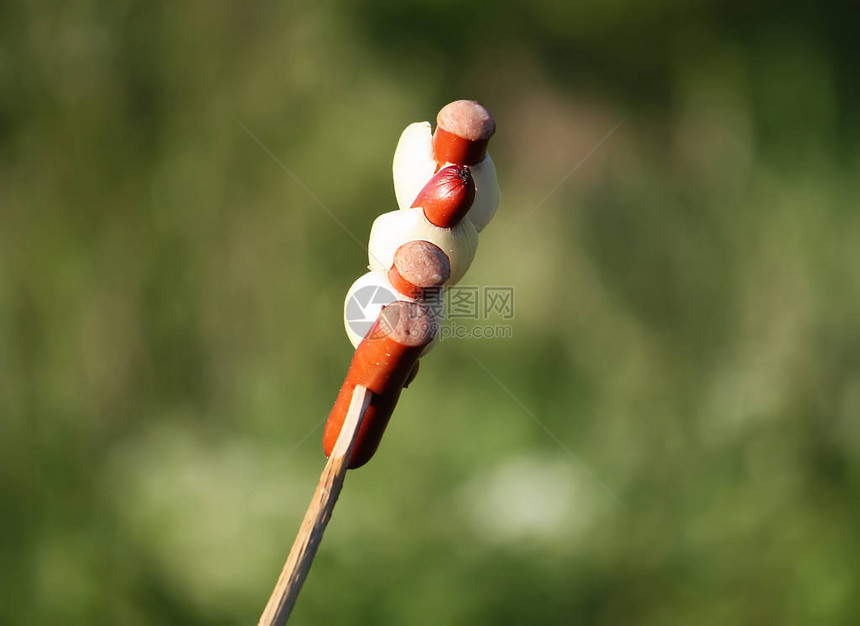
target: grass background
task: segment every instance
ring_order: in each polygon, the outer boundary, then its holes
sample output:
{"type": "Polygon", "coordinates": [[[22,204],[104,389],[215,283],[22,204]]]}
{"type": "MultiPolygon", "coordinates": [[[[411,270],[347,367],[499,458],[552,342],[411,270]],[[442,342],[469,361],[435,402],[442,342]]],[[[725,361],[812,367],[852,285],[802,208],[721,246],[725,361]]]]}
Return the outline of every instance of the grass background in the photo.
{"type": "Polygon", "coordinates": [[[9,624],[255,624],[287,553],[324,461],[318,439],[352,352],[341,328],[342,295],[366,264],[365,253],[318,205],[324,204],[362,240],[376,214],[395,209],[389,166],[399,132],[455,98],[477,98],[494,110],[499,128],[491,146],[504,193],[499,213],[484,233],[468,284],[515,286],[516,310],[512,339],[445,341],[424,362],[371,465],[352,473],[294,615],[294,624],[856,624],[860,619],[860,493],[860,148],[857,22],[847,3],[829,2],[803,8],[733,1],[699,3],[608,1],[505,3],[432,1],[118,2],[0,4],[0,568],[0,621],[9,624]],[[589,152],[623,119],[616,132],[588,158],[589,152]],[[536,206],[535,213],[483,259],[536,206]]]}

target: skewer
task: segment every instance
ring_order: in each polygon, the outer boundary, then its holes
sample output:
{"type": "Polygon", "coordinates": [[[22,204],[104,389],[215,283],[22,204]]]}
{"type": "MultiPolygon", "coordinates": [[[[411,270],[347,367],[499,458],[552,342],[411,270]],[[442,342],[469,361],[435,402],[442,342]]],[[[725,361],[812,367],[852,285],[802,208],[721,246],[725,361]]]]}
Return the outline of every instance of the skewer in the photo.
{"type": "Polygon", "coordinates": [[[350,290],[345,307],[347,333],[357,348],[323,433],[323,449],[329,458],[285,564],[257,626],[283,626],[288,620],[313,561],[342,488],[347,469],[360,467],[372,458],[403,388],[415,377],[421,356],[438,337],[438,318],[428,307],[426,288],[455,284],[471,265],[477,246],[478,233],[491,219],[498,205],[499,194],[494,165],[485,148],[496,127],[489,110],[474,101],[460,100],[447,105],[439,112],[435,134],[428,123],[411,124],[403,133],[394,156],[393,170],[396,198],[401,210],[383,214],[373,224],[368,248],[371,273],[359,279],[350,290]],[[363,282],[401,292],[394,302],[383,306],[371,329],[362,335],[350,327],[349,301],[353,290],[366,287],[363,282]]]}
{"type": "Polygon", "coordinates": [[[348,465],[359,429],[369,406],[373,394],[364,386],[356,385],[345,421],[332,453],[321,475],[320,480],[280,576],[259,621],[258,626],[283,626],[289,617],[309,571],[343,485],[348,465]]]}

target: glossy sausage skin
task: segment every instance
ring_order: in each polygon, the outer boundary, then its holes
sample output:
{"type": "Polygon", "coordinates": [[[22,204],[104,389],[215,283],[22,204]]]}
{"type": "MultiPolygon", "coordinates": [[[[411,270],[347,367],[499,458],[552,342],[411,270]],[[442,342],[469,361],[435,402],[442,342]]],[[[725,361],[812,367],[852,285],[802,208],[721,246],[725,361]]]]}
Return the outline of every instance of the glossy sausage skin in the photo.
{"type": "Polygon", "coordinates": [[[470,169],[463,165],[453,165],[444,168],[437,172],[421,190],[413,203],[412,208],[421,207],[428,221],[434,225],[443,228],[452,228],[458,224],[468,212],[474,202],[476,190],[470,169]]]}
{"type": "Polygon", "coordinates": [[[474,165],[481,162],[486,157],[489,139],[485,139],[474,141],[463,138],[442,128],[437,127],[433,135],[433,153],[439,169],[446,163],[451,163],[469,165],[474,165]]]}
{"type": "Polygon", "coordinates": [[[417,360],[424,348],[433,338],[435,331],[432,313],[422,305],[412,302],[398,301],[385,307],[371,329],[356,350],[344,382],[328,418],[323,437],[323,445],[326,456],[331,454],[343,425],[356,383],[363,385],[372,392],[371,400],[357,438],[348,468],[354,469],[367,463],[375,452],[405,384],[411,381],[411,375],[417,365],[417,360]]]}

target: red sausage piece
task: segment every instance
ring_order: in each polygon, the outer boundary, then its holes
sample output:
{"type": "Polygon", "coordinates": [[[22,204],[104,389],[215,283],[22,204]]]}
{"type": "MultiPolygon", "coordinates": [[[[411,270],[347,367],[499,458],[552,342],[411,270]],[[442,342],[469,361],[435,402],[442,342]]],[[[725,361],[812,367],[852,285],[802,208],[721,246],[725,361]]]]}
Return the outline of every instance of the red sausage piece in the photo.
{"type": "Polygon", "coordinates": [[[478,102],[469,100],[457,100],[442,108],[437,116],[437,127],[433,137],[433,147],[434,157],[439,167],[447,163],[473,165],[481,162],[485,157],[489,140],[495,131],[495,121],[489,110],[478,102]]]}
{"type": "Polygon", "coordinates": [[[475,198],[476,189],[469,167],[462,165],[454,165],[443,168],[435,174],[421,190],[413,203],[412,207],[421,207],[427,220],[432,224],[441,228],[452,228],[460,222],[470,209],[475,198]]]}
{"type": "Polygon", "coordinates": [[[372,397],[353,450],[349,465],[352,470],[368,462],[376,450],[402,390],[424,347],[433,339],[435,331],[433,314],[426,307],[413,302],[397,301],[384,307],[379,317],[356,350],[344,382],[328,418],[323,437],[323,445],[326,456],[330,456],[342,428],[356,383],[363,385],[372,392],[372,397]]]}

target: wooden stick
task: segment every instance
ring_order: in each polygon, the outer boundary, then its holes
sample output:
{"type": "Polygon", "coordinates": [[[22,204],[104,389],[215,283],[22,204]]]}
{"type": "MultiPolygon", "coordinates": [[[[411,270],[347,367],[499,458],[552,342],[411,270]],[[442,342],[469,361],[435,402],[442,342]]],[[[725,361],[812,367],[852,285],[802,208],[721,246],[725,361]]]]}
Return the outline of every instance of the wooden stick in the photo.
{"type": "Polygon", "coordinates": [[[259,621],[258,626],[282,626],[287,622],[302,586],[309,571],[341,490],[356,438],[373,393],[361,385],[356,385],[348,412],[336,444],[321,475],[320,480],[280,576],[259,621]]]}

